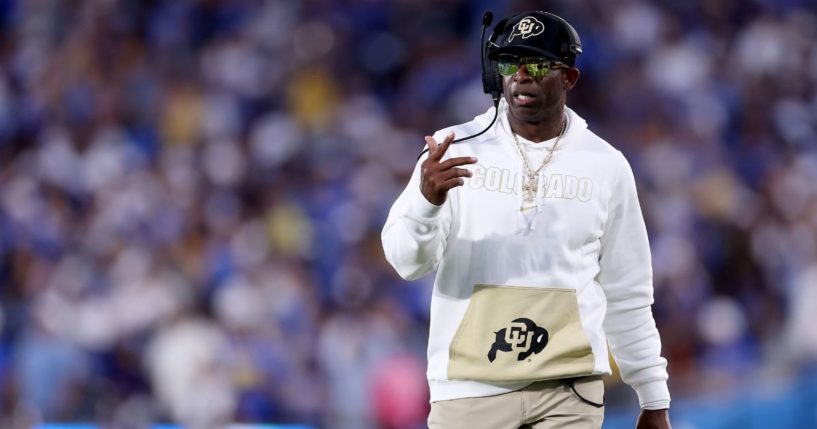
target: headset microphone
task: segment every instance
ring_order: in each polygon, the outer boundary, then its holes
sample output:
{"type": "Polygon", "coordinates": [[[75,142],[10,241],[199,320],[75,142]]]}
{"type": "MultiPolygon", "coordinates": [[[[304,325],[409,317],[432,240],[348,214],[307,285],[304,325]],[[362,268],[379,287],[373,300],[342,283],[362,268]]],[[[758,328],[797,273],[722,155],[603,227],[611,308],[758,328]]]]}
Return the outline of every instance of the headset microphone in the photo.
{"type": "Polygon", "coordinates": [[[493,16],[493,14],[490,10],[486,10],[483,15],[483,38],[484,36],[484,30],[491,24],[493,16]]]}
{"type": "MultiPolygon", "coordinates": [[[[491,24],[493,18],[493,14],[490,10],[486,10],[483,15],[480,42],[481,62],[482,70],[483,90],[491,95],[494,106],[495,114],[490,124],[484,129],[478,133],[466,137],[453,140],[452,144],[457,143],[474,138],[483,134],[493,126],[498,116],[498,107],[501,94],[501,81],[498,86],[494,76],[496,74],[493,70],[493,65],[489,64],[486,68],[486,58],[488,54],[488,50],[493,42],[497,33],[495,27],[494,34],[487,43],[483,44],[487,27],[491,24]]],[[[418,159],[429,150],[427,147],[419,154],[418,159]]],[[[505,19],[496,26],[504,25],[505,19]]]]}

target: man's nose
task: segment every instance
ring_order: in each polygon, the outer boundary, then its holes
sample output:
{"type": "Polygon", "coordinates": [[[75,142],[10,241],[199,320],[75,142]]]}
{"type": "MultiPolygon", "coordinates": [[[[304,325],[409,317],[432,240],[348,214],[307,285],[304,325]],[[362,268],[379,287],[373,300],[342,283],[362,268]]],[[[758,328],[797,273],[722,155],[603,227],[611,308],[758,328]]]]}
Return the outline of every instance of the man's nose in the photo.
{"type": "Polygon", "coordinates": [[[516,72],[513,76],[514,80],[518,82],[524,82],[528,80],[532,80],[533,78],[532,77],[528,72],[525,64],[521,64],[516,72]]]}

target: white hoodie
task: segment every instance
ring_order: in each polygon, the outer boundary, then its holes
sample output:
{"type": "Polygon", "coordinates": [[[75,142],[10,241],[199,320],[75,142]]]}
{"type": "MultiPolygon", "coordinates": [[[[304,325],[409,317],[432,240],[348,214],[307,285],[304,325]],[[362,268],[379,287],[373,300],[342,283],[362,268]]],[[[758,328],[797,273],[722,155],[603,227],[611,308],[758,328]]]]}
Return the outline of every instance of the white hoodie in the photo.
{"type": "MultiPolygon", "coordinates": [[[[653,290],[650,250],[631,168],[622,154],[588,129],[585,120],[566,107],[569,126],[546,167],[540,173],[534,207],[522,210],[524,168],[506,117],[507,107],[502,99],[497,123],[482,136],[450,146],[444,157],[475,156],[478,164],[467,166],[474,174],[463,186],[452,189],[442,207],[430,204],[420,192],[420,165],[426,155],[418,162],[408,185],[391,208],[382,236],[386,258],[404,279],[415,279],[436,270],[431,306],[427,373],[432,401],[495,395],[515,390],[537,380],[612,373],[608,361],[608,341],[625,382],[635,389],[642,408],[657,409],[669,407],[666,362],[660,355],[661,342],[651,312],[653,290]]],[[[469,122],[435,132],[434,138],[440,143],[451,130],[459,138],[484,130],[493,117],[493,108],[469,122]]],[[[534,171],[550,151],[555,139],[535,144],[519,139],[534,171]]]]}

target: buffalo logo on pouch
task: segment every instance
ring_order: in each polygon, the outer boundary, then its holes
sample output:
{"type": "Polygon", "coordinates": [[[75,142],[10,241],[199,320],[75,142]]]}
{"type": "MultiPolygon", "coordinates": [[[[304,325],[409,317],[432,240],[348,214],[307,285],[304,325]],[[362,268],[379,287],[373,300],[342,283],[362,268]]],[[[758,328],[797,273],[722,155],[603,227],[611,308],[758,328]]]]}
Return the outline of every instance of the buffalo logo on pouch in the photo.
{"type": "Polygon", "coordinates": [[[548,342],[549,335],[547,330],[536,325],[532,320],[525,318],[517,318],[512,321],[509,327],[503,328],[495,333],[495,340],[487,356],[490,362],[494,362],[498,351],[507,352],[518,352],[517,361],[523,361],[533,354],[538,354],[544,349],[548,342]]]}
{"type": "Polygon", "coordinates": [[[515,26],[513,31],[508,40],[509,44],[516,36],[520,36],[524,39],[541,34],[544,30],[544,24],[534,17],[528,16],[519,21],[515,26]]]}

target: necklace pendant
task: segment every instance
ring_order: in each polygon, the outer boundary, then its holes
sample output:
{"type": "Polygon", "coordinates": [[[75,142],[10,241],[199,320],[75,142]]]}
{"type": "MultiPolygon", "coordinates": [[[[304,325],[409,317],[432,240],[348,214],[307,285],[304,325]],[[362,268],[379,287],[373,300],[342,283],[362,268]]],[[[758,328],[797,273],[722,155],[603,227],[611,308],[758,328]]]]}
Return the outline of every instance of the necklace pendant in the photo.
{"type": "Polygon", "coordinates": [[[538,176],[535,174],[529,174],[523,183],[522,190],[524,193],[524,199],[525,203],[533,203],[537,193],[538,185],[538,176]]]}

